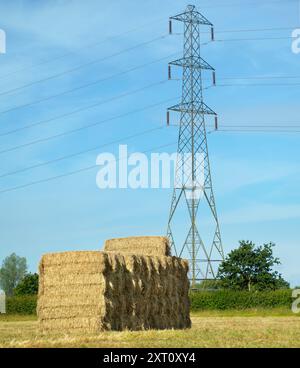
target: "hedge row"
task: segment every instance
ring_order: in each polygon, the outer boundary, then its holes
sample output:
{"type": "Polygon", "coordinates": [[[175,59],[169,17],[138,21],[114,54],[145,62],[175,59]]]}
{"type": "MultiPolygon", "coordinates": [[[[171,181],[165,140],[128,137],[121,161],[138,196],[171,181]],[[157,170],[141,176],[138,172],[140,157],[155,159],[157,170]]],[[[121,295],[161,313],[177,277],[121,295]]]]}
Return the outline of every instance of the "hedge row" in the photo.
{"type": "Polygon", "coordinates": [[[6,301],[6,313],[9,314],[14,314],[29,315],[36,314],[37,296],[35,295],[31,295],[29,296],[18,296],[8,297],[6,301]]]}
{"type": "Polygon", "coordinates": [[[291,290],[281,290],[265,292],[230,291],[228,290],[219,290],[217,291],[204,291],[192,292],[190,293],[191,309],[195,311],[200,310],[214,310],[237,309],[242,310],[252,308],[267,308],[284,307],[291,308],[292,302],[293,302],[291,290]]]}
{"type": "MultiPolygon", "coordinates": [[[[235,309],[264,308],[285,307],[290,308],[293,302],[291,290],[282,290],[266,292],[252,292],[220,290],[216,291],[204,291],[190,292],[191,308],[193,311],[202,310],[216,310],[235,309]]],[[[15,296],[7,298],[7,314],[21,314],[23,315],[36,314],[36,308],[37,296],[15,296]]]]}

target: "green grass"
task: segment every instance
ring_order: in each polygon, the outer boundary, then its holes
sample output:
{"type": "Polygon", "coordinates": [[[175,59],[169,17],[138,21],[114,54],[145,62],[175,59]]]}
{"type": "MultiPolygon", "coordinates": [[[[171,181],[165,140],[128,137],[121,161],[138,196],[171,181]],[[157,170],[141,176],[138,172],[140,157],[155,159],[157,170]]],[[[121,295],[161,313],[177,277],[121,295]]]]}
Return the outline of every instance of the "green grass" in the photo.
{"type": "Polygon", "coordinates": [[[292,314],[288,309],[277,309],[268,310],[255,309],[240,311],[204,311],[192,313],[192,328],[187,330],[144,331],[132,332],[128,331],[118,332],[103,332],[97,335],[56,335],[44,336],[38,333],[36,317],[32,316],[0,316],[0,347],[129,347],[158,347],[162,348],[173,347],[269,347],[300,347],[300,320],[299,315],[292,314]]]}

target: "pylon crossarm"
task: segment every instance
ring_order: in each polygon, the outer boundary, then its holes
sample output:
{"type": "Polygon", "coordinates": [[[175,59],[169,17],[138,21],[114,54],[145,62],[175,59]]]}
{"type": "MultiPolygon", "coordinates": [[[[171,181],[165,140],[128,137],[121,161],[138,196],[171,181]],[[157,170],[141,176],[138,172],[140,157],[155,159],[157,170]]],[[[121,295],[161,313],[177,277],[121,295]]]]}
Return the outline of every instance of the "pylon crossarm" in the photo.
{"type": "Polygon", "coordinates": [[[203,102],[202,101],[201,107],[204,114],[209,115],[217,115],[216,112],[215,112],[210,108],[203,102]]]}
{"type": "Polygon", "coordinates": [[[188,103],[189,102],[182,103],[172,106],[168,108],[168,111],[172,111],[184,113],[202,114],[211,115],[217,115],[216,113],[203,102],[199,101],[195,101],[188,103]]]}
{"type": "Polygon", "coordinates": [[[215,71],[213,70],[216,70],[203,59],[200,57],[185,57],[171,62],[170,61],[169,65],[179,66],[188,68],[199,69],[203,69],[215,71]]]}
{"type": "Polygon", "coordinates": [[[213,26],[213,24],[204,17],[201,13],[196,10],[195,11],[195,6],[191,5],[188,5],[185,12],[182,13],[175,16],[170,17],[170,20],[175,20],[184,22],[188,22],[199,25],[204,25],[213,26]]]}

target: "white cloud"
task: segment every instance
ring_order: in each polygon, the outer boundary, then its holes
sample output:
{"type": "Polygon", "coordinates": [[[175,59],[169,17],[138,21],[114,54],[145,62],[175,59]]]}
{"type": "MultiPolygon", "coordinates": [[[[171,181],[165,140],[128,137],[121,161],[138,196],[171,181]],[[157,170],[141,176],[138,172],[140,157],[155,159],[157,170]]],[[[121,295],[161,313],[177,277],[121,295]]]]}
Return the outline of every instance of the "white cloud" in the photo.
{"type": "Polygon", "coordinates": [[[239,158],[241,159],[214,157],[214,168],[218,178],[218,194],[230,192],[245,187],[262,183],[274,182],[287,177],[291,175],[299,173],[299,164],[288,162],[278,162],[274,161],[270,162],[258,161],[245,159],[239,158]]]}
{"type": "Polygon", "coordinates": [[[233,224],[252,223],[256,223],[270,221],[274,221],[287,220],[291,219],[300,218],[300,205],[280,205],[261,203],[256,203],[243,207],[233,210],[222,213],[222,224],[233,224]]]}

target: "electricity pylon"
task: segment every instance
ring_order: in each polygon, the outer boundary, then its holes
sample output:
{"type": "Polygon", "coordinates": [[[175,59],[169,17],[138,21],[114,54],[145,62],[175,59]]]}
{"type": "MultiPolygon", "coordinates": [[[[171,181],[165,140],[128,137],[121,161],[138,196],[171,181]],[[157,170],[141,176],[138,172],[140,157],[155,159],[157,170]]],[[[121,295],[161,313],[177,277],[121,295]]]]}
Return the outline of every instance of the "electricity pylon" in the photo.
{"type": "Polygon", "coordinates": [[[206,25],[211,27],[211,36],[214,40],[213,25],[192,5],[188,5],[184,13],[170,17],[169,30],[172,34],[172,20],[184,22],[184,50],[182,58],[169,63],[169,79],[171,79],[171,66],[179,66],[183,68],[182,89],[182,98],[180,103],[169,108],[167,114],[167,123],[170,124],[170,111],[180,112],[180,122],[178,148],[174,188],[171,204],[167,234],[173,251],[179,257],[187,255],[190,265],[190,272],[191,286],[194,287],[198,280],[216,279],[216,271],[215,262],[221,262],[224,258],[222,243],[212,184],[206,134],[205,115],[211,115],[215,117],[215,126],[217,130],[217,114],[203,102],[202,70],[210,70],[213,74],[213,84],[215,84],[215,69],[200,57],[200,25],[206,25]],[[189,217],[189,229],[183,245],[179,245],[176,241],[172,222],[181,199],[187,205],[189,217]],[[206,201],[209,207],[209,211],[213,223],[212,244],[205,245],[199,231],[199,204],[201,200],[206,201]]]}

